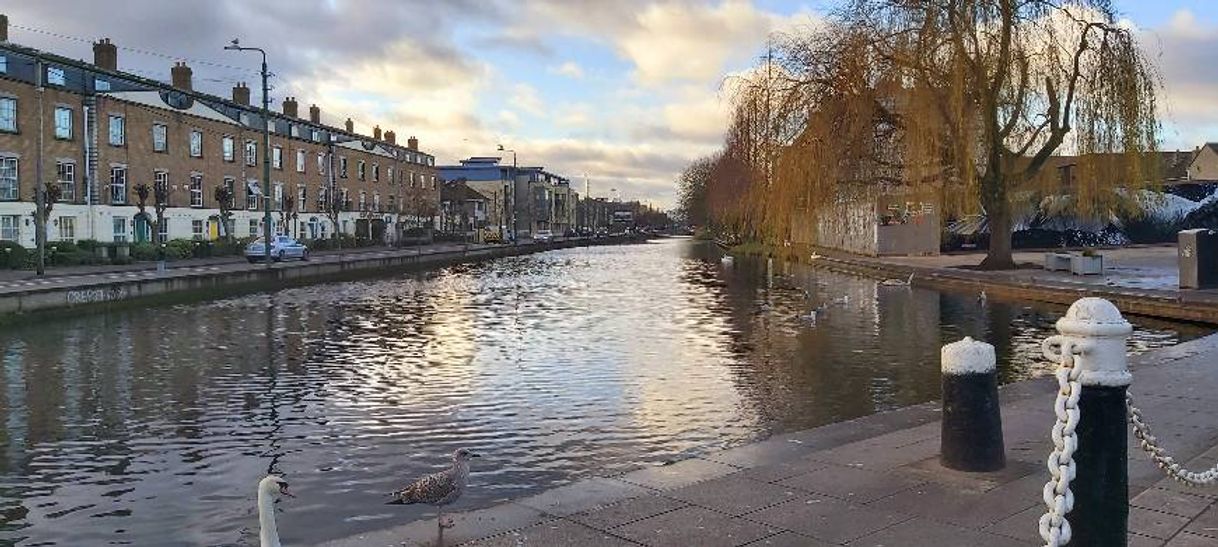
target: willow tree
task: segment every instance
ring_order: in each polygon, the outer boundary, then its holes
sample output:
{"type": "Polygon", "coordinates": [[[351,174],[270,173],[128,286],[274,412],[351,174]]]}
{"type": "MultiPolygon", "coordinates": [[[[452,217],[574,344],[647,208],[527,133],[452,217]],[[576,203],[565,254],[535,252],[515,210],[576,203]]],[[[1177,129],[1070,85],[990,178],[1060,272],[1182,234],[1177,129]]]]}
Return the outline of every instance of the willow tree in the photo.
{"type": "Polygon", "coordinates": [[[765,200],[772,210],[766,224],[779,230],[803,209],[824,215],[826,206],[854,192],[903,190],[938,191],[949,214],[985,214],[990,233],[990,246],[982,268],[1011,269],[1012,199],[1029,199],[1030,191],[1071,194],[1080,215],[1109,209],[1124,193],[1111,191],[1114,185],[1139,186],[1152,180],[1157,133],[1156,108],[1157,79],[1130,30],[1120,25],[1108,0],[854,0],[824,24],[780,37],[778,63],[782,70],[764,86],[754,86],[742,105],[764,94],[766,133],[780,153],[773,156],[765,200]],[[1079,166],[1067,180],[1047,168],[1055,153],[1080,154],[1079,166]]]}

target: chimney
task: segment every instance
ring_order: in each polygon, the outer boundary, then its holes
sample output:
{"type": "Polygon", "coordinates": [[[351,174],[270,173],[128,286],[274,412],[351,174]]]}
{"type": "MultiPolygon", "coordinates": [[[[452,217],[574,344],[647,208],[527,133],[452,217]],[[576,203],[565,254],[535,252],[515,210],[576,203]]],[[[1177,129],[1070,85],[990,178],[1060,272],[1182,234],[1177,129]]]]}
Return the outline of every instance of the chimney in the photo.
{"type": "Polygon", "coordinates": [[[418,140],[414,135],[408,138],[407,144],[408,142],[407,147],[411,150],[418,151],[418,140]]]}
{"type": "Polygon", "coordinates": [[[7,15],[0,14],[0,42],[8,42],[8,23],[9,23],[7,15]]]}
{"type": "Polygon", "coordinates": [[[348,133],[354,133],[354,124],[351,118],[348,118],[345,123],[345,128],[348,133]]]}
{"type": "Polygon", "coordinates": [[[321,123],[320,118],[320,109],[317,105],[313,104],[309,109],[310,121],[317,124],[321,123]]]}
{"type": "Polygon", "coordinates": [[[391,144],[395,144],[395,132],[391,130],[384,132],[384,139],[387,143],[391,144]]]}
{"type": "Polygon", "coordinates": [[[117,48],[108,38],[104,38],[93,44],[94,63],[97,67],[113,71],[117,71],[117,48]]]}
{"type": "Polygon", "coordinates": [[[286,97],[282,103],[282,110],[284,115],[294,118],[298,117],[298,103],[295,97],[286,97]]]}
{"type": "Polygon", "coordinates": [[[378,124],[377,126],[374,127],[373,134],[374,139],[379,141],[382,137],[382,131],[378,124]]]}
{"type": "Polygon", "coordinates": [[[171,70],[172,82],[173,87],[187,91],[192,91],[192,69],[183,62],[176,62],[171,70]]]}
{"type": "Polygon", "coordinates": [[[240,82],[232,88],[232,100],[236,103],[247,106],[250,106],[250,90],[245,82],[240,82]]]}

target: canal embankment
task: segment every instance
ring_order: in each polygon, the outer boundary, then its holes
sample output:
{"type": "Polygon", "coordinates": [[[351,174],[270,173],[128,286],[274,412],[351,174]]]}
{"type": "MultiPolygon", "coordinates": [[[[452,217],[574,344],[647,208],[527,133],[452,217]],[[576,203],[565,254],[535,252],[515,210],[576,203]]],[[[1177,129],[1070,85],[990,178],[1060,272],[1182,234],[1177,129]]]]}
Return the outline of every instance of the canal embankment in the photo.
{"type": "Polygon", "coordinates": [[[130,305],[153,303],[158,300],[174,301],[195,300],[321,282],[357,278],[399,271],[421,270],[459,263],[479,261],[579,246],[628,243],[638,239],[625,237],[598,238],[574,238],[543,242],[530,241],[512,245],[470,244],[444,244],[405,248],[390,248],[316,254],[310,260],[274,263],[269,268],[264,264],[250,264],[243,260],[221,260],[164,269],[119,269],[0,282],[0,323],[34,315],[44,316],[86,310],[101,310],[130,305]]]}
{"type": "MultiPolygon", "coordinates": [[[[649,467],[613,476],[591,478],[490,508],[450,514],[457,524],[445,532],[446,544],[623,546],[628,545],[787,545],[914,546],[929,545],[1005,547],[1040,543],[1037,522],[1044,510],[1041,491],[1049,477],[1043,461],[1050,452],[1057,385],[1051,377],[1012,383],[1000,389],[1003,431],[1007,449],[1006,469],[990,473],[963,473],[940,466],[939,402],[921,404],[803,431],[773,436],[765,441],[707,453],[664,466],[649,467]]],[[[1210,412],[1218,403],[1218,334],[1132,357],[1133,393],[1170,452],[1191,469],[1211,467],[1218,458],[1218,426],[1210,412]]],[[[1218,490],[1188,488],[1170,480],[1132,443],[1129,447],[1129,546],[1208,545],[1218,543],[1218,490]]],[[[431,545],[435,540],[436,520],[430,519],[322,544],[328,546],[431,545]]]]}

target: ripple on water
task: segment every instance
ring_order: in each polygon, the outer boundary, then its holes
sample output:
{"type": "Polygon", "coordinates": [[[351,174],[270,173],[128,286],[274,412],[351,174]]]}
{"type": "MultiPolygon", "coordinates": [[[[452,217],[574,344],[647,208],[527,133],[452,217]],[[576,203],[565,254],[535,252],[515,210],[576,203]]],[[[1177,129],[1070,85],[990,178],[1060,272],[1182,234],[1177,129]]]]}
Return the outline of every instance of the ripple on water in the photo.
{"type": "MultiPolygon", "coordinates": [[[[687,240],[652,244],[565,250],[449,268],[429,274],[312,286],[212,302],[110,313],[0,332],[0,411],[7,427],[0,459],[0,541],[31,545],[151,544],[217,545],[258,543],[253,485],[269,470],[287,475],[300,498],[281,505],[279,517],[285,543],[313,542],[399,524],[422,516],[427,507],[384,509],[383,493],[409,478],[433,470],[457,447],[475,447],[488,457],[478,461],[463,507],[482,505],[573,481],[580,476],[621,472],[706,450],[932,399],[938,394],[938,349],[945,342],[970,334],[996,343],[1004,381],[1045,373],[1038,347],[1062,308],[1021,306],[917,289],[882,287],[871,281],[779,263],[768,281],[764,262],[741,259],[723,268],[713,250],[687,240]],[[814,323],[799,318],[819,308],[814,323]]],[[[1200,334],[1194,327],[1165,323],[1140,324],[1130,350],[1143,351],[1200,334]]]]}

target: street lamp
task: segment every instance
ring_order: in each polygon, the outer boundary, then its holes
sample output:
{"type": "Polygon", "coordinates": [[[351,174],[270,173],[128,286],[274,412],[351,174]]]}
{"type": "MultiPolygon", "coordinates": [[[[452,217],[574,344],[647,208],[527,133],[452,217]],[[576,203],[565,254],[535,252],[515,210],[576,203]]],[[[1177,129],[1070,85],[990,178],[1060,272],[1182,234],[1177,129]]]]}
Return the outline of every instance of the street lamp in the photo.
{"type": "Polygon", "coordinates": [[[261,69],[262,87],[262,116],[263,148],[263,175],[264,229],[264,249],[266,265],[269,269],[273,263],[271,253],[271,227],[272,223],[270,185],[270,157],[271,153],[269,135],[269,92],[266,53],[262,48],[240,46],[238,39],[233,39],[230,45],[224,47],[225,50],[234,51],[249,51],[261,53],[262,59],[261,69]]]}
{"type": "Polygon", "coordinates": [[[509,187],[511,207],[510,208],[510,237],[513,245],[517,244],[516,221],[515,215],[517,206],[516,199],[517,156],[515,149],[506,149],[503,144],[498,144],[498,151],[503,152],[511,152],[513,156],[513,161],[511,175],[511,182],[509,187]]]}

